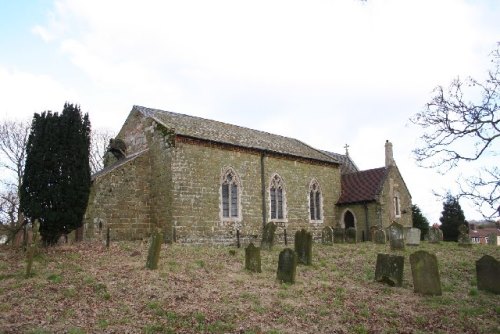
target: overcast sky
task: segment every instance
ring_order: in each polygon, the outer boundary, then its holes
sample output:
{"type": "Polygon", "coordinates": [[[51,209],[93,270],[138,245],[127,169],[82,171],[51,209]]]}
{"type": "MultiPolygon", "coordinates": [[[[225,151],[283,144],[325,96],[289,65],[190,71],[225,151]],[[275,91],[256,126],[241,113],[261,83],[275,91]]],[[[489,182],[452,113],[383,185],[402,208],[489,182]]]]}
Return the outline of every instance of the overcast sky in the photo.
{"type": "MultiPolygon", "coordinates": [[[[46,110],[61,111],[65,101],[79,104],[84,112],[89,113],[93,127],[118,131],[134,104],[213,119],[299,139],[317,148],[344,154],[344,145],[348,143],[350,155],[361,169],[381,167],[384,163],[384,143],[387,138],[393,142],[396,162],[416,203],[433,224],[439,220],[442,203],[431,192],[452,189],[459,173],[468,173],[469,165],[444,176],[417,166],[411,152],[416,145],[420,130],[409,122],[409,118],[423,108],[437,84],[446,86],[457,76],[484,77],[489,65],[489,54],[500,39],[500,1],[462,0],[380,0],[236,1],[206,1],[44,0],[22,1],[0,0],[0,84],[1,118],[30,119],[34,113],[46,110]]],[[[472,219],[481,217],[463,201],[466,218],[472,219]]]]}

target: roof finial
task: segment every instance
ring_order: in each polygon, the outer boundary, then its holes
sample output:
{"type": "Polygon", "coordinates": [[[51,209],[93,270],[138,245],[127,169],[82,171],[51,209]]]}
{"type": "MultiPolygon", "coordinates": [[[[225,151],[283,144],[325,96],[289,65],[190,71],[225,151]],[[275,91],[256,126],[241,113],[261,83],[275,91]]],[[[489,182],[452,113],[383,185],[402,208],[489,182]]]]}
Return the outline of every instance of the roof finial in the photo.
{"type": "Polygon", "coordinates": [[[345,149],[345,155],[348,156],[349,156],[349,150],[348,152],[349,145],[347,144],[346,143],[344,147],[345,149]]]}

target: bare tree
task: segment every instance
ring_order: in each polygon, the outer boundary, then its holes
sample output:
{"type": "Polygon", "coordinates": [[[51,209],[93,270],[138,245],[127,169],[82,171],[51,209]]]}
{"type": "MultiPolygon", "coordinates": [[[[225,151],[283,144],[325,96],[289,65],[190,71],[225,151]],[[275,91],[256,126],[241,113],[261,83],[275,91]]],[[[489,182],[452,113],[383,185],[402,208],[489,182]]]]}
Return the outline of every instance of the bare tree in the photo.
{"type": "Polygon", "coordinates": [[[92,174],[96,173],[103,168],[104,156],[110,143],[110,139],[114,138],[114,137],[110,129],[96,129],[91,132],[90,162],[90,165],[92,174]]]}
{"type": "Polygon", "coordinates": [[[500,44],[491,54],[492,67],[488,72],[486,80],[480,81],[470,77],[464,81],[459,78],[453,80],[447,90],[440,86],[436,87],[433,92],[434,96],[422,111],[416,114],[410,121],[420,126],[426,131],[420,138],[420,146],[413,151],[417,161],[421,166],[435,168],[442,172],[458,167],[461,162],[481,161],[483,167],[479,170],[475,176],[470,176],[459,182],[459,197],[469,198],[485,217],[493,217],[496,213],[500,213],[499,201],[500,197],[500,170],[497,163],[490,162],[499,154],[500,134],[500,44]]]}

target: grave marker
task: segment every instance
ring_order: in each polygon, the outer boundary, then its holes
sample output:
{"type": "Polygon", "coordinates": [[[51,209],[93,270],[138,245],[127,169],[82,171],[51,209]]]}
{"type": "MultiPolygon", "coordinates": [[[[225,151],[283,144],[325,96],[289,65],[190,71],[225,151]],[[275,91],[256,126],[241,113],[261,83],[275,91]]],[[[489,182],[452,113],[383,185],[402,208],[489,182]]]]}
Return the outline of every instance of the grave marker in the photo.
{"type": "Polygon", "coordinates": [[[395,222],[393,222],[388,228],[388,230],[390,245],[391,250],[404,250],[405,245],[404,234],[403,226],[395,222]]]}
{"type": "Polygon", "coordinates": [[[261,244],[261,249],[271,250],[273,246],[275,233],[277,226],[273,222],[269,222],[264,226],[261,244]]]}
{"type": "Polygon", "coordinates": [[[350,227],[346,229],[345,234],[345,239],[346,243],[350,243],[353,244],[357,242],[357,233],[355,228],[354,227],[350,227]]]}
{"type": "Polygon", "coordinates": [[[377,256],[376,268],[375,273],[375,281],[385,283],[391,286],[396,286],[401,287],[403,280],[404,260],[404,256],[393,255],[387,254],[383,254],[379,253],[377,256]]]}
{"type": "Polygon", "coordinates": [[[500,264],[498,260],[489,255],[485,255],[476,262],[476,267],[477,283],[478,289],[491,292],[496,294],[500,294],[500,264]]]}
{"type": "Polygon", "coordinates": [[[417,246],[420,244],[421,234],[421,230],[417,228],[411,228],[406,231],[406,244],[412,246],[417,246]]]}
{"type": "Polygon", "coordinates": [[[325,226],[322,231],[322,244],[329,245],[333,244],[333,229],[329,226],[325,226]]]}
{"type": "Polygon", "coordinates": [[[291,283],[291,284],[295,283],[295,279],[297,262],[297,255],[291,248],[287,248],[280,252],[279,257],[277,275],[277,279],[282,283],[291,283]]]}
{"type": "Polygon", "coordinates": [[[260,273],[261,271],[261,263],[260,248],[256,247],[255,247],[253,243],[250,243],[245,249],[245,269],[254,272],[260,273]]]}
{"type": "Polygon", "coordinates": [[[437,258],[435,254],[431,254],[425,251],[418,251],[410,255],[410,262],[414,287],[414,292],[426,295],[441,295],[442,293],[437,258]]]}
{"type": "Polygon", "coordinates": [[[340,227],[337,227],[333,229],[333,232],[334,244],[338,244],[346,242],[345,241],[345,229],[340,227]]]}
{"type": "Polygon", "coordinates": [[[303,264],[308,265],[312,265],[312,234],[304,229],[296,232],[295,235],[295,251],[298,257],[297,262],[303,264]]]}

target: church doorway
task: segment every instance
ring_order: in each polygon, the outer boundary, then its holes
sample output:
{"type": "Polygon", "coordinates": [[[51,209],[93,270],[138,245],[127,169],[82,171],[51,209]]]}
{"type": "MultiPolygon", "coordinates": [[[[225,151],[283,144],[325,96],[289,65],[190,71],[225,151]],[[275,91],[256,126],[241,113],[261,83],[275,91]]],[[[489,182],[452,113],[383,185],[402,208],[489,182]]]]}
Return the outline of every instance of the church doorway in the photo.
{"type": "Polygon", "coordinates": [[[354,228],[355,226],[355,219],[353,213],[349,210],[347,210],[344,215],[344,223],[345,229],[352,227],[354,228]]]}

